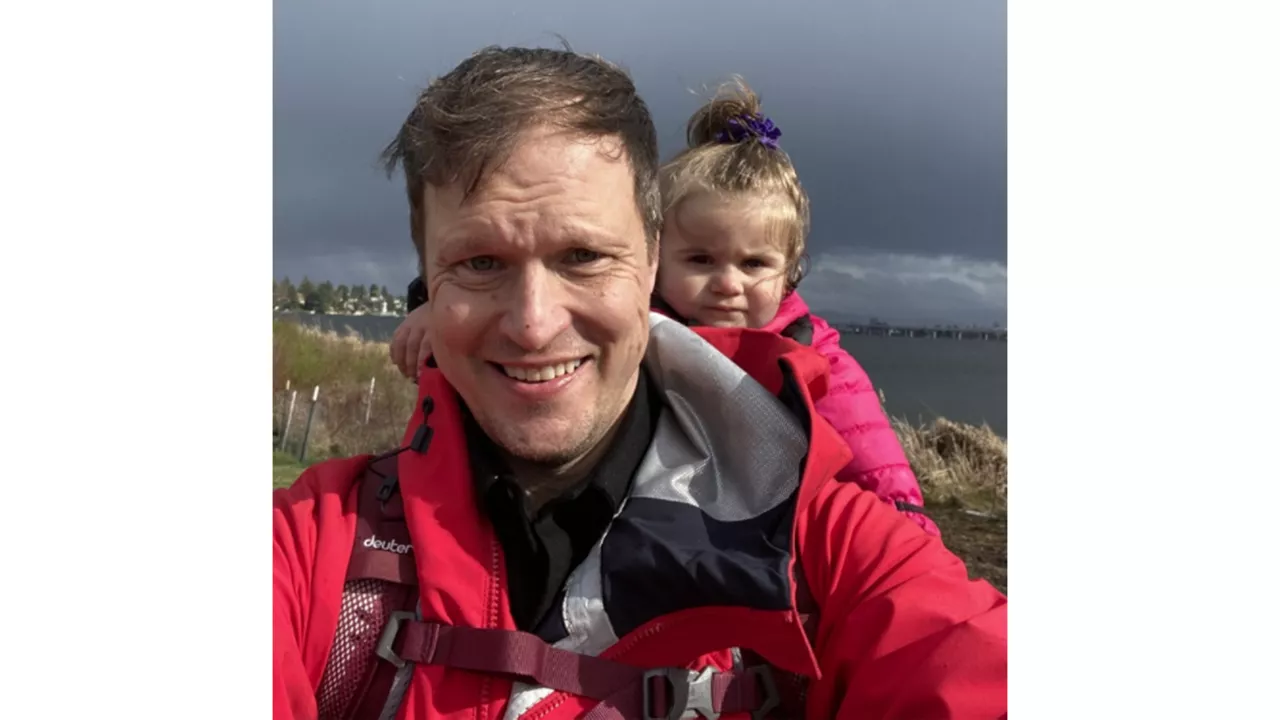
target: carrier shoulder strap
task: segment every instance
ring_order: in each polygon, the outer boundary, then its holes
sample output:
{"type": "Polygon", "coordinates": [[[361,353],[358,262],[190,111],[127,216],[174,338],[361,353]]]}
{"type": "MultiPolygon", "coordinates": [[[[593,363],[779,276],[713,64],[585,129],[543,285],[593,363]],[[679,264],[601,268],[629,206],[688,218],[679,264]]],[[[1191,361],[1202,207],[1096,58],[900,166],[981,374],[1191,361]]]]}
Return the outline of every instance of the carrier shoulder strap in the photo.
{"type": "Polygon", "coordinates": [[[417,603],[417,582],[414,552],[405,519],[403,501],[398,491],[397,458],[392,455],[373,459],[351,491],[357,494],[356,528],[334,640],[317,695],[319,720],[371,720],[394,717],[411,672],[381,661],[375,651],[385,626],[394,614],[412,613],[417,603]]]}

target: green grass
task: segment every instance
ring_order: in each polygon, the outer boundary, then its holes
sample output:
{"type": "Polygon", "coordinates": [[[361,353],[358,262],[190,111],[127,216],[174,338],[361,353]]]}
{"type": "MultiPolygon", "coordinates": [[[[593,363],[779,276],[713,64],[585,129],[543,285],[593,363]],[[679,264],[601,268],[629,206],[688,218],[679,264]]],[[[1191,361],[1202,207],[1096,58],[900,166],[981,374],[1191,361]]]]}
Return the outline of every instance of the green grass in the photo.
{"type": "Polygon", "coordinates": [[[306,466],[300,463],[295,455],[287,454],[276,450],[273,454],[273,488],[289,487],[306,468],[315,461],[309,460],[306,466]]]}

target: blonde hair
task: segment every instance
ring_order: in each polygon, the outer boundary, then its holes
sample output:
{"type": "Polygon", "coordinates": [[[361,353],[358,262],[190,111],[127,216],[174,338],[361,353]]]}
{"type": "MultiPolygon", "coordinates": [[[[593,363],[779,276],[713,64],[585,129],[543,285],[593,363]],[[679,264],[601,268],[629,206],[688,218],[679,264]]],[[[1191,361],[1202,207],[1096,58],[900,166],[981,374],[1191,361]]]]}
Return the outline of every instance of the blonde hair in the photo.
{"type": "Polygon", "coordinates": [[[674,212],[682,202],[697,193],[710,192],[725,196],[752,196],[763,201],[759,209],[770,214],[773,226],[777,228],[779,245],[787,260],[786,270],[788,290],[794,290],[804,275],[806,258],[805,244],[810,224],[810,203],[789,156],[776,145],[777,132],[772,137],[755,132],[763,125],[772,126],[762,114],[760,98],[737,76],[720,86],[712,99],[693,114],[687,125],[687,147],[661,168],[659,174],[664,219],[674,221],[674,212]]]}

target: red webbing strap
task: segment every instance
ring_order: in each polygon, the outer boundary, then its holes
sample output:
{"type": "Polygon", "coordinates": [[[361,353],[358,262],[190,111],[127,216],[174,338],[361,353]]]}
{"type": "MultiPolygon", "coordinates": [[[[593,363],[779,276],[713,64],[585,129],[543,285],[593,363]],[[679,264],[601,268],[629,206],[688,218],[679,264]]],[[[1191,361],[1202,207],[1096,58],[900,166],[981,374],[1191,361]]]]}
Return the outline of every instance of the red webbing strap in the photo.
{"type": "Polygon", "coordinates": [[[441,665],[465,670],[514,676],[524,681],[582,696],[599,699],[607,697],[628,685],[640,683],[644,673],[643,669],[613,661],[554,648],[537,636],[522,632],[446,626],[437,623],[405,622],[400,630],[399,641],[392,646],[403,660],[416,663],[441,665]]]}
{"type": "Polygon", "coordinates": [[[679,717],[688,709],[704,710],[704,718],[737,712],[766,712],[777,703],[768,668],[758,668],[744,673],[712,672],[695,673],[680,669],[645,670],[624,663],[556,648],[531,633],[451,626],[405,620],[392,647],[398,659],[408,662],[439,665],[477,672],[506,675],[530,683],[584,697],[603,701],[587,716],[591,718],[656,718],[679,717]]]}
{"type": "Polygon", "coordinates": [[[388,457],[373,463],[366,469],[359,482],[355,542],[348,566],[347,579],[372,578],[405,585],[418,585],[413,552],[404,552],[411,544],[402,498],[398,492],[393,492],[385,501],[379,496],[382,488],[395,479],[397,472],[396,457],[388,457]],[[383,546],[364,545],[378,540],[383,546]],[[397,552],[388,551],[384,548],[394,548],[397,552]]]}
{"type": "MultiPolygon", "coordinates": [[[[393,541],[398,545],[407,545],[411,542],[399,493],[392,493],[384,501],[379,492],[397,472],[397,459],[393,456],[375,460],[366,468],[358,482],[356,531],[346,578],[348,582],[364,580],[381,581],[370,586],[378,592],[383,612],[411,612],[417,604],[417,577],[412,553],[400,554],[364,545],[364,541],[375,538],[383,542],[393,541]]],[[[370,652],[367,657],[344,654],[331,658],[325,672],[343,678],[339,683],[348,688],[350,698],[345,707],[332,716],[337,720],[376,720],[384,715],[398,670],[370,652]]],[[[352,599],[344,588],[343,611],[352,599]]]]}

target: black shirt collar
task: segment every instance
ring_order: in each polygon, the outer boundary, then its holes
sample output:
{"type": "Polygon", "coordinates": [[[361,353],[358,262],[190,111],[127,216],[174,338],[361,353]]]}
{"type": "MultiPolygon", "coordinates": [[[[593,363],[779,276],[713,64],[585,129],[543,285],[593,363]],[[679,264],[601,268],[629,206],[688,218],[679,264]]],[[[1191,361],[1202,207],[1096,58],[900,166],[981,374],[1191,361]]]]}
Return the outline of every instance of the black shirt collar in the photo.
{"type": "MultiPolygon", "coordinates": [[[[641,367],[635,392],[624,414],[621,424],[604,456],[584,479],[545,504],[537,514],[543,515],[561,503],[577,499],[587,493],[602,502],[610,516],[617,511],[626,497],[633,477],[655,433],[660,403],[645,369],[641,367]]],[[[495,485],[504,485],[503,492],[519,493],[519,487],[509,467],[502,457],[496,445],[480,427],[464,404],[461,408],[476,491],[481,502],[496,490],[495,485]]]]}

